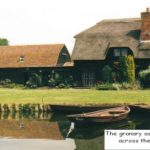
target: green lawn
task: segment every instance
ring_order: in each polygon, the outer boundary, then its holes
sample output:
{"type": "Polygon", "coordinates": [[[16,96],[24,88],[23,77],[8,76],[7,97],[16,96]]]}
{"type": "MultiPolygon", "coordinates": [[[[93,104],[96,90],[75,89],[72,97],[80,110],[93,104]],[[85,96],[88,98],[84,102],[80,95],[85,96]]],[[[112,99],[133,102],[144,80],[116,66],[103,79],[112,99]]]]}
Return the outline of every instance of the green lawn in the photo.
{"type": "Polygon", "coordinates": [[[0,89],[0,103],[8,103],[6,104],[13,103],[42,103],[42,98],[45,104],[46,103],[74,103],[79,104],[77,103],[88,104],[94,104],[98,103],[102,104],[107,103],[150,103],[150,90],[138,90],[118,91],[99,91],[91,89],[38,89],[34,90],[22,89],[2,89],[4,88],[0,89]]]}

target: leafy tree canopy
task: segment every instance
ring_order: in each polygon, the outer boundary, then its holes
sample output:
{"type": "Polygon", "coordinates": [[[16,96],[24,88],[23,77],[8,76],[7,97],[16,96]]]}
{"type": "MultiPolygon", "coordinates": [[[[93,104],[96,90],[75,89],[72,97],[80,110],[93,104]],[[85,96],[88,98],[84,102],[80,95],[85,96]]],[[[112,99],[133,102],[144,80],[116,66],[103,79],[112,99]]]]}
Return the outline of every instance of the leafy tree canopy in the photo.
{"type": "Polygon", "coordinates": [[[9,45],[9,41],[5,38],[0,38],[0,46],[7,45],[9,45]]]}

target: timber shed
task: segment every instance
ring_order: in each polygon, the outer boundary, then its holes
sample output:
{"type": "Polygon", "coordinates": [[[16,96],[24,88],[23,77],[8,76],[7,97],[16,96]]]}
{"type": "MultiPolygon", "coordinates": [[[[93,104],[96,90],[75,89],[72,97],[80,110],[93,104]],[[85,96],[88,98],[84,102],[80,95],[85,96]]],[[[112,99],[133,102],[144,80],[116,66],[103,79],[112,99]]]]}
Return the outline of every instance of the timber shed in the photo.
{"type": "Polygon", "coordinates": [[[16,83],[23,83],[25,84],[29,77],[30,72],[31,73],[38,73],[42,77],[43,85],[46,85],[48,80],[48,76],[51,72],[58,71],[62,72],[69,69],[72,66],[66,65],[64,67],[64,64],[69,64],[71,60],[70,55],[65,45],[63,44],[48,44],[46,45],[31,45],[11,46],[0,46],[0,80],[9,79],[16,83]]]}

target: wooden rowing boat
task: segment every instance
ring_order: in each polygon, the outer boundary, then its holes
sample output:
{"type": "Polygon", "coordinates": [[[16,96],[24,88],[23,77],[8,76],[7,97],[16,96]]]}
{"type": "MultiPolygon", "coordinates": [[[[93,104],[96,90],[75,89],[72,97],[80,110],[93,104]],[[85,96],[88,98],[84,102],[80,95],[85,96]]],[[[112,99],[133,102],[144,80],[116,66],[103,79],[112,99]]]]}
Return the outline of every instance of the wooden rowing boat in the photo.
{"type": "Polygon", "coordinates": [[[137,114],[138,112],[138,115],[148,115],[149,117],[150,113],[150,105],[142,104],[133,104],[135,105],[131,105],[129,106],[131,110],[133,113],[134,115],[134,113],[137,114]]]}
{"type": "Polygon", "coordinates": [[[111,123],[123,120],[124,119],[126,119],[130,111],[130,108],[128,107],[122,106],[124,107],[118,107],[107,109],[97,111],[86,113],[79,114],[67,115],[67,118],[71,121],[77,123],[75,122],[79,122],[88,123],[86,122],[93,123],[111,123]]]}
{"type": "Polygon", "coordinates": [[[88,112],[97,111],[102,109],[113,108],[111,107],[116,107],[116,105],[81,105],[77,104],[79,105],[64,104],[50,104],[50,108],[51,108],[53,112],[58,112],[71,114],[72,112],[72,114],[75,113],[81,113],[85,112],[84,113],[88,112]]]}

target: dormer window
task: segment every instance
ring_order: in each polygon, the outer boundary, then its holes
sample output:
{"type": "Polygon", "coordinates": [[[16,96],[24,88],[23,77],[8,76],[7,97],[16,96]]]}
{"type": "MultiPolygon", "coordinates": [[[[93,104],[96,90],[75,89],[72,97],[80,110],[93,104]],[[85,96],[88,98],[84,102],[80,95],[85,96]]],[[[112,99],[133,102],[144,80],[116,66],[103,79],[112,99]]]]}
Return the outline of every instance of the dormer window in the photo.
{"type": "Polygon", "coordinates": [[[120,55],[120,50],[116,48],[115,50],[114,48],[114,55],[115,57],[119,57],[120,55]]]}
{"type": "Polygon", "coordinates": [[[20,56],[19,61],[20,62],[24,62],[24,56],[20,56]]]}
{"type": "Polygon", "coordinates": [[[115,48],[114,51],[114,57],[116,57],[127,56],[128,52],[129,51],[125,48],[115,48]]]}
{"type": "Polygon", "coordinates": [[[121,49],[121,56],[127,56],[128,54],[128,53],[127,49],[121,49]]]}

